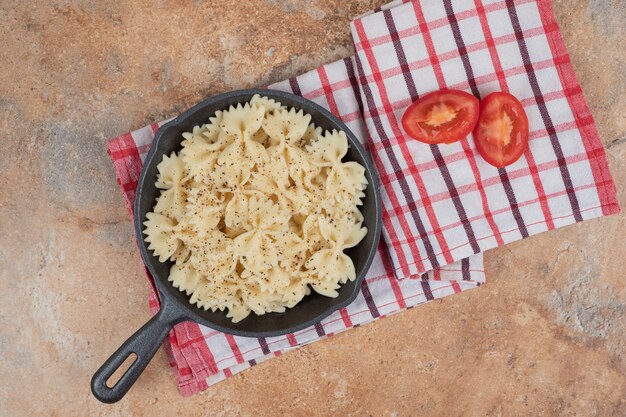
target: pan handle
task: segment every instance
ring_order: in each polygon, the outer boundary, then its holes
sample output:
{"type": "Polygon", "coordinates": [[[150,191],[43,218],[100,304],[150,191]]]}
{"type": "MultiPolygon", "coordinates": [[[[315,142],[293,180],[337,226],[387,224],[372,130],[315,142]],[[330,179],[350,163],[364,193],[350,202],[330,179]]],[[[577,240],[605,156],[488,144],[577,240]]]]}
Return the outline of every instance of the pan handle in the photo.
{"type": "Polygon", "coordinates": [[[123,343],[99,369],[94,374],[91,381],[91,389],[94,396],[100,401],[106,403],[113,403],[119,401],[129,390],[144,370],[173,326],[186,319],[183,313],[163,297],[161,307],[158,313],[123,343]],[[106,382],[111,376],[126,360],[132,353],[136,354],[136,359],[114,386],[109,387],[106,382]]]}

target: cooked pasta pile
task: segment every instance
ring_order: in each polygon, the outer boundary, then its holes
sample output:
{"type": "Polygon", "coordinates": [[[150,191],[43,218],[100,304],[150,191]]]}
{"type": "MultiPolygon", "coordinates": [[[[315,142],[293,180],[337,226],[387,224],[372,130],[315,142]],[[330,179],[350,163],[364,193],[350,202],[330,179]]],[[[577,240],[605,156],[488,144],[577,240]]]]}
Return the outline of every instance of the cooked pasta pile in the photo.
{"type": "Polygon", "coordinates": [[[341,284],[355,279],[354,264],[343,251],[358,244],[367,233],[360,210],[367,182],[364,167],[355,162],[341,162],[349,146],[343,131],[324,132],[312,124],[310,115],[286,107],[273,100],[255,95],[249,103],[217,112],[208,123],[183,134],[182,151],[164,156],[159,165],[156,186],[162,190],[153,211],[147,214],[145,225],[146,242],[161,262],[174,261],[169,278],[175,287],[191,296],[189,301],[207,310],[228,310],[228,317],[237,323],[253,312],[259,315],[269,312],[281,312],[296,305],[312,289],[323,296],[336,297],[341,284]]]}

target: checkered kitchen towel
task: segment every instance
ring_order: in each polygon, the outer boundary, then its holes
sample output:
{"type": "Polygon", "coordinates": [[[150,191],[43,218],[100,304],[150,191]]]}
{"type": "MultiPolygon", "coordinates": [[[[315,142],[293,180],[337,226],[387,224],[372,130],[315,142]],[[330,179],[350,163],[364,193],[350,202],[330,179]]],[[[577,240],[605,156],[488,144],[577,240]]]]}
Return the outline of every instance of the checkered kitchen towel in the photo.
{"type": "Polygon", "coordinates": [[[356,52],[355,59],[366,124],[373,155],[382,178],[384,199],[384,238],[398,278],[415,275],[506,243],[569,224],[619,211],[615,187],[611,178],[602,144],[574,73],[548,0],[424,1],[411,2],[353,20],[352,31],[356,52]],[[477,153],[472,139],[441,146],[424,144],[410,139],[402,130],[400,120],[406,108],[421,95],[443,88],[467,90],[479,99],[494,91],[508,91],[522,101],[529,119],[530,133],[529,148],[522,158],[511,166],[499,170],[486,163],[477,153]]]}
{"type": "MultiPolygon", "coordinates": [[[[461,10],[439,7],[424,3],[410,3],[357,19],[353,26],[357,56],[341,60],[270,87],[296,93],[315,101],[338,115],[371,150],[381,173],[385,198],[385,238],[356,302],[312,327],[283,337],[257,339],[234,337],[189,322],[176,325],[165,345],[182,394],[189,395],[249,367],[285,351],[433,299],[475,287],[484,281],[481,254],[466,257],[472,253],[575,221],[618,211],[618,207],[603,151],[547,2],[490,3],[461,10]],[[515,74],[531,79],[532,99],[525,99],[534,134],[525,162],[494,173],[474,153],[472,142],[457,144],[461,149],[418,148],[406,141],[396,122],[411,98],[445,85],[468,89],[477,95],[493,89],[509,90],[524,99],[530,94],[521,88],[513,89],[515,74]],[[520,46],[520,57],[546,53],[545,48],[549,44],[551,61],[526,59],[521,68],[507,58],[511,44],[520,46]],[[559,192],[550,176],[552,170],[569,172],[572,168],[588,170],[571,175],[559,192]],[[559,92],[536,73],[550,67],[561,82],[559,92]],[[543,155],[538,147],[546,133],[550,144],[562,150],[543,155]],[[524,28],[511,34],[502,33],[502,11],[513,27],[524,28]],[[417,72],[431,67],[437,83],[427,88],[428,78],[417,72]],[[570,192],[579,205],[563,212],[560,200],[571,201],[570,192]],[[572,115],[571,122],[554,121],[564,110],[564,106],[572,115]],[[535,204],[545,218],[541,228],[531,210],[535,204]],[[473,52],[487,51],[489,63],[474,60],[473,52]],[[537,110],[541,120],[552,119],[551,126],[537,124],[537,110]],[[493,236],[484,233],[483,223],[488,224],[493,236]],[[481,27],[465,26],[477,19],[481,27]],[[462,77],[455,84],[447,78],[462,77]],[[532,106],[544,106],[535,111],[532,106]]],[[[159,123],[113,139],[108,148],[130,210],[142,164],[159,123]]],[[[153,313],[159,308],[154,290],[149,298],[153,313]]]]}

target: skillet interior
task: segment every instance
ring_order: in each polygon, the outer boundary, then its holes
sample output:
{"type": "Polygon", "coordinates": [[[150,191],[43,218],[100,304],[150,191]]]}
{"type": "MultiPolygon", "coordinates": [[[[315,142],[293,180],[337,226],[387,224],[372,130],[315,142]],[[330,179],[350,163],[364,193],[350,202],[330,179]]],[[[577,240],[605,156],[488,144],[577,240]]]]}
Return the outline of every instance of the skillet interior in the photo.
{"type": "Polygon", "coordinates": [[[378,245],[381,227],[381,208],[377,174],[375,168],[354,135],[344,124],[323,108],[310,101],[288,93],[272,90],[240,90],[212,97],[200,103],[159,129],[152,147],[144,162],[143,171],[138,183],[135,205],[135,228],[142,257],[153,277],[161,297],[166,297],[191,320],[223,332],[249,337],[272,336],[290,333],[316,323],[336,310],[349,304],[358,294],[361,283],[372,261],[378,245]],[[336,299],[325,297],[313,292],[294,307],[283,313],[269,313],[258,317],[253,313],[239,323],[232,323],[225,312],[206,311],[189,303],[188,296],[174,288],[167,280],[172,262],[162,263],[148,249],[142,231],[147,212],[152,211],[160,191],[154,185],[157,175],[157,165],[164,155],[181,149],[182,133],[191,130],[193,126],[205,123],[218,110],[225,110],[231,105],[248,102],[257,93],[275,99],[285,105],[303,110],[311,115],[314,123],[326,130],[341,129],[347,134],[350,148],[344,160],[357,161],[366,168],[366,176],[369,183],[365,192],[366,196],[361,210],[364,216],[364,224],[368,229],[367,235],[357,246],[346,251],[353,261],[356,269],[357,279],[342,286],[336,299]]]}

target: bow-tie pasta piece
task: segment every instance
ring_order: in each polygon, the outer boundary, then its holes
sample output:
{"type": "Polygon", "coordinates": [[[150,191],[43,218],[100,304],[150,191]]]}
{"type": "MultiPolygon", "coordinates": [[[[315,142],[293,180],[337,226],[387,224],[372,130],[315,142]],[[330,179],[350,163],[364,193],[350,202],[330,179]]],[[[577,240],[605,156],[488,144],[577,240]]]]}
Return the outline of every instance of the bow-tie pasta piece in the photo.
{"type": "Polygon", "coordinates": [[[234,301],[228,309],[227,318],[231,319],[233,323],[237,323],[244,319],[251,313],[251,309],[246,305],[244,303],[239,295],[239,300],[235,303],[234,301]]]}
{"type": "MultiPolygon", "coordinates": [[[[262,144],[252,140],[252,136],[260,129],[264,119],[265,111],[264,106],[252,106],[247,102],[243,107],[240,103],[235,107],[231,106],[228,110],[223,112],[222,119],[220,126],[226,134],[238,138],[235,142],[241,144],[244,156],[254,163],[262,163],[268,160],[267,152],[262,144]]],[[[240,151],[239,156],[243,155],[240,151]]]]}
{"type": "Polygon", "coordinates": [[[281,145],[285,144],[295,146],[300,146],[300,141],[306,131],[311,120],[311,116],[305,113],[301,110],[297,112],[293,107],[289,112],[285,109],[277,110],[272,113],[266,114],[262,126],[264,131],[276,142],[281,145]]]}
{"type": "Polygon", "coordinates": [[[312,143],[306,147],[307,150],[311,156],[312,162],[318,166],[325,167],[337,165],[341,163],[341,159],[346,155],[348,148],[348,143],[345,133],[342,131],[333,130],[332,132],[326,131],[325,134],[314,139],[312,143]]]}
{"type": "MultiPolygon", "coordinates": [[[[331,279],[338,278],[338,281],[343,284],[348,280],[353,281],[356,277],[354,265],[351,259],[342,251],[354,246],[360,242],[367,232],[366,228],[360,227],[360,224],[354,224],[345,218],[337,219],[324,217],[320,217],[318,222],[321,235],[326,241],[330,248],[320,250],[312,255],[305,264],[306,268],[316,277],[322,282],[330,282],[331,279]]],[[[320,287],[324,291],[328,290],[332,287],[328,286],[320,287]]]]}
{"type": "Polygon", "coordinates": [[[336,281],[332,280],[321,280],[320,278],[316,278],[315,280],[311,282],[311,286],[315,292],[321,295],[331,298],[336,298],[339,294],[337,290],[342,286],[336,281]]]}
{"type": "Polygon", "coordinates": [[[238,293],[240,285],[234,281],[222,280],[224,281],[214,282],[205,279],[200,281],[196,288],[191,295],[190,302],[197,305],[205,310],[220,311],[227,309],[231,312],[236,311],[236,317],[244,318],[249,314],[250,310],[245,308],[237,308],[234,306],[239,306],[244,307],[240,297],[238,293]]]}
{"type": "Polygon", "coordinates": [[[219,117],[213,118],[214,121],[210,124],[204,125],[203,129],[195,128],[193,133],[187,132],[183,133],[184,141],[182,142],[183,148],[180,152],[180,156],[185,165],[187,175],[197,182],[204,182],[208,185],[214,185],[209,182],[211,178],[210,174],[214,169],[216,163],[221,151],[234,140],[223,132],[217,124],[221,119],[221,112],[219,112],[219,117]]]}
{"type": "MultiPolygon", "coordinates": [[[[206,123],[200,126],[194,126],[191,132],[185,132],[181,134],[185,140],[182,142],[183,148],[180,154],[182,156],[189,150],[186,149],[195,139],[202,138],[209,145],[217,145],[218,139],[222,131],[220,125],[222,118],[223,111],[217,111],[214,116],[209,117],[209,123],[206,123]]],[[[218,146],[214,146],[213,149],[218,150],[218,146]]]]}
{"type": "Polygon", "coordinates": [[[171,156],[164,155],[162,161],[157,166],[158,174],[158,178],[155,184],[158,188],[164,189],[177,188],[181,186],[184,174],[184,164],[182,160],[179,156],[172,152],[171,156]]]}
{"type": "Polygon", "coordinates": [[[350,195],[346,193],[343,195],[343,199],[333,199],[333,204],[330,209],[326,210],[326,213],[341,213],[342,217],[348,222],[359,225],[363,222],[364,218],[361,212],[359,211],[358,206],[360,204],[357,199],[350,195]]]}
{"type": "Polygon", "coordinates": [[[186,176],[196,183],[204,183],[209,186],[213,187],[215,185],[213,176],[211,175],[215,168],[219,154],[218,152],[210,152],[198,151],[183,157],[186,165],[186,176]]]}
{"type": "Polygon", "coordinates": [[[181,188],[170,188],[162,191],[157,203],[154,208],[154,212],[168,217],[177,221],[181,219],[184,214],[184,211],[186,200],[183,192],[181,192],[181,188]]]}
{"type": "Polygon", "coordinates": [[[264,272],[277,265],[278,261],[277,254],[268,237],[263,231],[257,230],[253,230],[242,234],[235,238],[235,252],[236,256],[244,267],[252,272],[257,273],[264,272]]]}
{"type": "Polygon", "coordinates": [[[172,265],[168,279],[174,287],[179,289],[180,291],[184,291],[187,295],[191,295],[196,289],[202,280],[202,275],[196,271],[190,263],[186,262],[181,265],[172,265]]]}
{"type": "Polygon", "coordinates": [[[185,165],[181,158],[174,153],[170,156],[164,155],[162,161],[157,165],[158,175],[156,186],[164,190],[161,195],[155,207],[155,212],[179,221],[183,214],[186,197],[184,189],[184,179],[185,165]]]}
{"type": "Polygon", "coordinates": [[[153,250],[158,257],[160,262],[166,262],[176,251],[181,242],[176,232],[176,226],[175,221],[163,215],[151,212],[146,215],[147,219],[144,223],[145,227],[144,232],[146,236],[145,241],[149,243],[148,249],[153,250]]]}
{"type": "Polygon", "coordinates": [[[250,104],[257,107],[263,107],[265,114],[272,113],[275,111],[280,111],[286,108],[281,103],[267,97],[263,97],[256,93],[251,99],[250,104]]]}
{"type": "Polygon", "coordinates": [[[350,257],[349,257],[335,247],[328,249],[324,249],[317,252],[305,263],[305,266],[312,276],[316,278],[314,282],[327,283],[332,282],[336,283],[339,282],[343,284],[349,280],[353,281],[356,277],[354,265],[350,257]]]}
{"type": "Polygon", "coordinates": [[[337,196],[344,192],[346,192],[358,198],[364,196],[362,190],[364,190],[367,184],[364,167],[355,162],[347,162],[335,165],[330,168],[327,177],[326,186],[329,194],[337,196]]]}
{"type": "Polygon", "coordinates": [[[252,170],[253,164],[249,159],[242,157],[244,153],[244,145],[242,141],[236,140],[225,148],[218,156],[216,165],[214,167],[213,171],[210,175],[212,182],[218,190],[232,190],[242,186],[250,177],[252,170]]]}
{"type": "Polygon", "coordinates": [[[336,297],[343,283],[355,279],[354,264],[343,251],[358,244],[367,231],[362,225],[363,217],[358,208],[367,184],[363,167],[354,162],[342,162],[349,146],[344,132],[323,132],[311,122],[311,116],[256,94],[250,101],[215,113],[208,122],[184,133],[181,152],[164,156],[158,167],[157,187],[162,190],[152,212],[147,214],[144,231],[149,247],[161,262],[174,261],[170,269],[169,279],[174,287],[190,296],[190,302],[206,310],[224,311],[233,322],[243,320],[252,312],[259,315],[271,312],[281,312],[293,307],[313,290],[325,296],[336,297]]]}
{"type": "Polygon", "coordinates": [[[224,277],[234,272],[236,268],[236,260],[234,256],[234,245],[232,240],[223,233],[218,230],[213,230],[207,237],[203,238],[197,237],[189,241],[189,247],[191,252],[189,260],[196,270],[208,277],[224,277]]]}
{"type": "Polygon", "coordinates": [[[255,287],[247,287],[241,290],[241,295],[245,305],[258,315],[264,314],[268,312],[277,312],[281,313],[285,311],[285,306],[281,304],[282,295],[268,292],[263,292],[259,289],[255,287]]]}
{"type": "Polygon", "coordinates": [[[220,126],[224,132],[231,136],[248,138],[254,133],[260,129],[262,124],[265,113],[265,108],[262,106],[252,106],[247,102],[243,107],[240,103],[236,107],[232,106],[227,110],[223,112],[220,126]]]}
{"type": "Polygon", "coordinates": [[[337,219],[327,216],[319,218],[318,224],[321,236],[332,245],[343,250],[357,245],[367,233],[367,229],[359,224],[356,224],[350,221],[349,217],[344,217],[337,219]]]}
{"type": "Polygon", "coordinates": [[[210,118],[210,122],[201,126],[195,126],[192,130],[192,132],[185,132],[182,134],[184,141],[182,142],[183,148],[180,153],[181,156],[190,153],[190,146],[193,146],[197,141],[204,146],[206,150],[213,151],[218,151],[225,146],[225,141],[228,135],[224,134],[220,126],[222,119],[223,112],[218,111],[215,116],[210,118]]]}
{"type": "Polygon", "coordinates": [[[365,168],[361,165],[353,161],[352,161],[342,163],[343,170],[346,175],[350,180],[348,191],[352,192],[352,193],[364,196],[363,190],[365,190],[368,183],[365,174],[365,168]]]}

